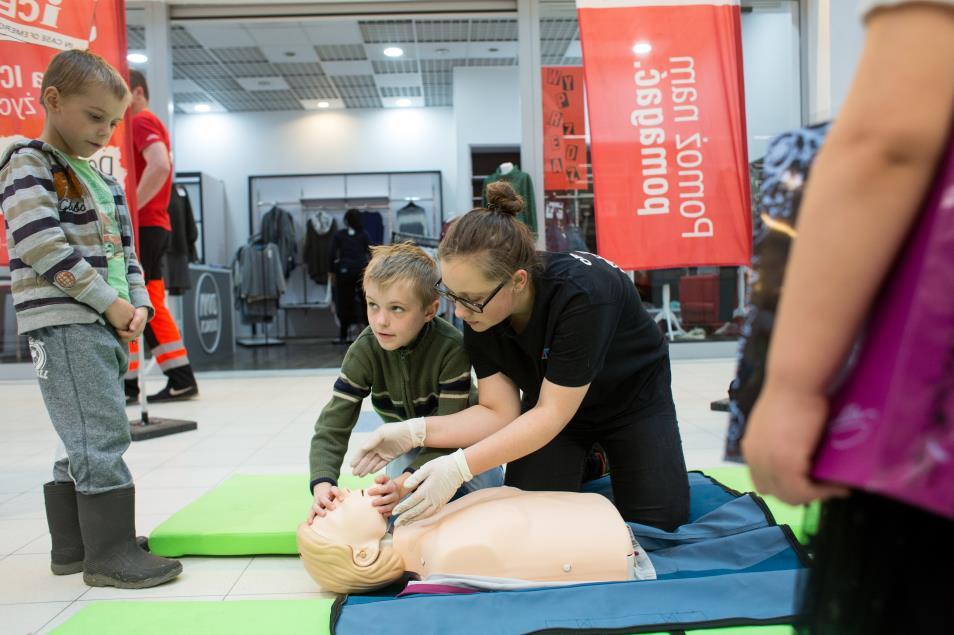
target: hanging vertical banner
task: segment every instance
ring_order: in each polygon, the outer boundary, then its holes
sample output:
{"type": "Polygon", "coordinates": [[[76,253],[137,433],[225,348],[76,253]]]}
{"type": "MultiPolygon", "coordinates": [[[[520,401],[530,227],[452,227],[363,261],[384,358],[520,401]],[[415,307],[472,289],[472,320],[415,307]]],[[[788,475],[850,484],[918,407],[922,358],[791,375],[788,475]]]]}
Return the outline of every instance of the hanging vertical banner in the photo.
{"type": "Polygon", "coordinates": [[[542,72],[542,85],[544,148],[544,191],[588,189],[588,176],[585,134],[584,86],[583,67],[543,67],[542,72]]]}
{"type": "Polygon", "coordinates": [[[588,103],[599,253],[627,269],[655,269],[688,266],[730,266],[750,263],[752,238],[742,66],[740,9],[738,0],[577,0],[588,103]]]}
{"type": "MultiPolygon", "coordinates": [[[[35,138],[41,134],[44,122],[44,112],[40,100],[40,90],[45,70],[52,58],[61,51],[75,49],[90,50],[103,57],[124,75],[128,76],[126,56],[125,6],[122,0],[0,0],[0,154],[10,144],[17,140],[35,138]]],[[[133,152],[131,135],[125,135],[129,115],[127,111],[127,119],[114,133],[109,144],[90,158],[102,171],[115,177],[124,184],[131,210],[135,209],[135,172],[131,169],[133,152]]],[[[6,267],[8,263],[6,232],[0,233],[0,266],[6,267]]]]}

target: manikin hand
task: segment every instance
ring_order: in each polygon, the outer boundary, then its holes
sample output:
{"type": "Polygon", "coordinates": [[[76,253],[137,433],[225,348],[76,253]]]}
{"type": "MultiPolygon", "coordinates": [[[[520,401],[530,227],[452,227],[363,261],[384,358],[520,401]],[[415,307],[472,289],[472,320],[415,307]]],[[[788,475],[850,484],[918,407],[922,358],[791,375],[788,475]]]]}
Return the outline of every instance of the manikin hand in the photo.
{"type": "Polygon", "coordinates": [[[373,497],[372,505],[386,518],[391,515],[394,508],[397,504],[408,492],[403,486],[404,483],[411,474],[406,473],[391,481],[386,475],[378,475],[375,479],[376,486],[367,489],[367,493],[373,497]]]}
{"type": "Polygon", "coordinates": [[[813,481],[810,476],[813,455],[823,432],[828,412],[828,399],[825,395],[802,392],[791,386],[766,384],[751,414],[742,443],[742,449],[754,483],[759,493],[773,495],[790,505],[808,504],[811,500],[845,496],[849,492],[846,488],[813,481]]]}
{"type": "Polygon", "coordinates": [[[340,493],[338,488],[330,483],[323,482],[316,485],[314,489],[314,501],[309,511],[308,522],[310,525],[316,516],[323,517],[331,510],[335,508],[335,501],[338,497],[340,493]]]}
{"type": "Polygon", "coordinates": [[[439,457],[426,463],[406,480],[405,487],[414,492],[395,508],[393,513],[398,516],[395,525],[400,526],[429,517],[441,509],[454,495],[463,483],[473,478],[463,451],[459,449],[452,454],[439,457]]]}
{"type": "Polygon", "coordinates": [[[424,446],[426,427],[424,417],[420,417],[400,422],[383,424],[374,432],[368,442],[363,445],[351,462],[352,472],[359,477],[378,471],[387,465],[390,461],[414,448],[424,446]]]}

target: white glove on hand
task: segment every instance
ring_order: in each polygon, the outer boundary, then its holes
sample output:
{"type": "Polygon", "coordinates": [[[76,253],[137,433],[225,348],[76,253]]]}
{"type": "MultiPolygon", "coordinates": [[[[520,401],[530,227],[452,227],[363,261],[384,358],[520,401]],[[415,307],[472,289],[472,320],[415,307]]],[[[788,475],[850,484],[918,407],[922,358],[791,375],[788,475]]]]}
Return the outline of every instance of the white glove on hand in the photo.
{"type": "Polygon", "coordinates": [[[368,442],[363,445],[351,462],[352,472],[359,477],[378,471],[386,466],[390,461],[414,448],[423,446],[426,434],[426,426],[424,417],[419,417],[400,422],[382,424],[372,435],[368,442]]]}
{"type": "Polygon", "coordinates": [[[399,526],[429,517],[441,509],[454,495],[463,483],[473,478],[462,449],[455,452],[432,460],[426,463],[405,481],[404,488],[415,490],[393,510],[393,515],[399,515],[394,525],[399,526]]]}

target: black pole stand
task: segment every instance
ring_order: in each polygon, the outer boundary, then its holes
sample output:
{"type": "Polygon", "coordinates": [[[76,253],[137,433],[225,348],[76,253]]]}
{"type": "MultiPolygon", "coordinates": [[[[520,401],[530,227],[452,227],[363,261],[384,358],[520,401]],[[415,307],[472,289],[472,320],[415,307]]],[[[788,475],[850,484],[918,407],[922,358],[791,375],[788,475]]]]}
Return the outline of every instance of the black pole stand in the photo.
{"type": "Polygon", "coordinates": [[[141,414],[140,419],[130,422],[131,441],[142,441],[197,429],[197,422],[193,421],[153,417],[149,417],[145,383],[145,376],[148,369],[144,363],[144,341],[140,336],[139,343],[139,368],[138,381],[140,394],[141,414]]]}

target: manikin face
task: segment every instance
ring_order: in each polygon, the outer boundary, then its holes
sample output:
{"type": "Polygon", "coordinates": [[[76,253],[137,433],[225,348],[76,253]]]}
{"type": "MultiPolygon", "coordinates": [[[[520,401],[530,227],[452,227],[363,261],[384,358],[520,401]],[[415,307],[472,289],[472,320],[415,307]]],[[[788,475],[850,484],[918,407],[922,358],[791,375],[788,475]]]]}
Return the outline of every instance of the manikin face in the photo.
{"type": "Polygon", "coordinates": [[[101,87],[93,87],[85,92],[63,97],[55,87],[50,87],[43,93],[47,109],[48,123],[59,137],[65,147],[60,148],[72,156],[85,158],[94,154],[107,144],[113,132],[122,120],[129,99],[118,99],[109,91],[101,87]]]}
{"type": "MultiPolygon", "coordinates": [[[[483,303],[502,282],[498,279],[492,280],[485,277],[474,258],[467,256],[459,256],[441,262],[442,283],[450,291],[457,296],[476,303],[483,303]]],[[[509,280],[487,303],[482,312],[473,311],[460,302],[455,302],[455,315],[469,325],[474,331],[483,332],[509,318],[514,310],[513,283],[509,280]]]]}
{"type": "Polygon", "coordinates": [[[365,284],[365,291],[367,303],[367,320],[378,342],[383,349],[392,351],[407,345],[415,339],[424,325],[436,315],[439,302],[435,301],[426,307],[422,305],[419,295],[415,292],[410,282],[403,280],[398,280],[385,287],[370,281],[365,284]]]}
{"type": "Polygon", "coordinates": [[[366,567],[377,559],[380,547],[380,542],[387,530],[386,520],[372,505],[372,497],[368,495],[365,490],[350,490],[342,488],[334,509],[330,510],[324,517],[316,517],[311,526],[313,531],[324,540],[332,544],[351,547],[355,564],[366,567]]]}

